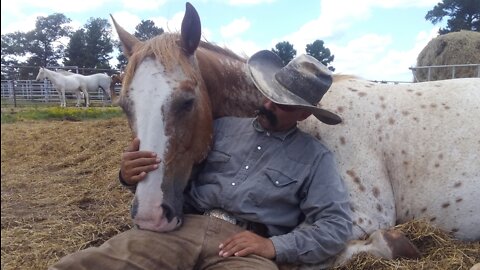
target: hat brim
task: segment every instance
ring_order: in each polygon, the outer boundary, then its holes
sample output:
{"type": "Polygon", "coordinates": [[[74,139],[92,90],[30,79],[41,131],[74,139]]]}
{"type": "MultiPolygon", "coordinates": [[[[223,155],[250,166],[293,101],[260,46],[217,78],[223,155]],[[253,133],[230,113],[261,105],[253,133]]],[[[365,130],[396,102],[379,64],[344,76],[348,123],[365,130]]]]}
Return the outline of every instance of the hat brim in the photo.
{"type": "Polygon", "coordinates": [[[324,123],[330,125],[335,125],[341,123],[342,119],[337,115],[331,112],[312,105],[303,99],[293,94],[275,79],[275,74],[284,67],[281,59],[271,51],[265,50],[252,55],[247,62],[248,72],[255,85],[263,95],[275,103],[279,104],[297,106],[302,108],[310,112],[318,119],[324,123]]]}

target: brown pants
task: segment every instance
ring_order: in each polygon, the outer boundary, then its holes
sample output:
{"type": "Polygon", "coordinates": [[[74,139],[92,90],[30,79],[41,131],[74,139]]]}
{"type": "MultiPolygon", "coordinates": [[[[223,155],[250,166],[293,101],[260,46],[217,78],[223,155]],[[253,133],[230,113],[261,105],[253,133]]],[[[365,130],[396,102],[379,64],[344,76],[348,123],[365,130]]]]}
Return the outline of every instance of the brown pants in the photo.
{"type": "Polygon", "coordinates": [[[234,234],[244,229],[217,218],[198,215],[185,215],[184,224],[177,230],[166,233],[158,233],[149,231],[134,229],[124,232],[111,238],[99,247],[92,247],[66,256],[48,269],[60,269],[150,269],[230,269],[278,269],[274,261],[255,255],[251,255],[244,257],[229,257],[225,258],[218,256],[219,244],[234,234]]]}

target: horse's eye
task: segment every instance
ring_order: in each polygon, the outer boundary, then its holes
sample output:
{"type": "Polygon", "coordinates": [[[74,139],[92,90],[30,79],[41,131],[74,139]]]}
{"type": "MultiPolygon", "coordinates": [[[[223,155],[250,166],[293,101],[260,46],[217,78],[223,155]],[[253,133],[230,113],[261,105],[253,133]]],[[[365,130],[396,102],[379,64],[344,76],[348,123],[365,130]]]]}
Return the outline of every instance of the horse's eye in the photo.
{"type": "Polygon", "coordinates": [[[190,112],[193,108],[194,102],[194,98],[187,98],[189,99],[185,99],[180,105],[179,103],[178,112],[190,112]]]}

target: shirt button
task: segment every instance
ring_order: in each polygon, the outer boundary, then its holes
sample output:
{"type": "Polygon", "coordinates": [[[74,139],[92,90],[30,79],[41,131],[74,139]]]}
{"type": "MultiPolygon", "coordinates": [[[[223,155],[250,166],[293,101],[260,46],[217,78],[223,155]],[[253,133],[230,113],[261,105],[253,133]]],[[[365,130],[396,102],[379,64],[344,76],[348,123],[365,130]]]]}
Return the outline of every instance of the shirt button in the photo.
{"type": "Polygon", "coordinates": [[[232,186],[235,186],[237,184],[233,183],[232,182],[232,186]]]}
{"type": "Polygon", "coordinates": [[[275,181],[275,185],[276,183],[278,186],[279,182],[280,181],[275,181]]]}
{"type": "Polygon", "coordinates": [[[257,149],[260,150],[261,150],[261,146],[257,146],[257,149]]]}
{"type": "Polygon", "coordinates": [[[245,169],[248,170],[249,168],[248,164],[246,167],[245,165],[245,169]]]}

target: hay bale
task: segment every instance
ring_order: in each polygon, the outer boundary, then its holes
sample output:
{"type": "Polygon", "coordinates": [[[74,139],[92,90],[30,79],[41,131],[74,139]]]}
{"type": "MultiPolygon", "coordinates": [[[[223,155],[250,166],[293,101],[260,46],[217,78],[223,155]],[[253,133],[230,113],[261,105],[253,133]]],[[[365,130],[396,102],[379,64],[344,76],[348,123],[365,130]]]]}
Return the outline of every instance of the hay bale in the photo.
{"type": "MultiPolygon", "coordinates": [[[[480,64],[480,33],[478,32],[463,30],[459,32],[454,32],[438,36],[430,41],[417,57],[417,67],[426,66],[446,65],[467,64],[480,64]]],[[[447,67],[445,68],[432,68],[430,80],[432,81],[437,80],[452,79],[452,67],[447,67]]],[[[478,77],[478,67],[455,67],[455,78],[478,77]]],[[[416,77],[417,81],[428,81],[428,69],[418,69],[416,72],[416,77]]]]}

